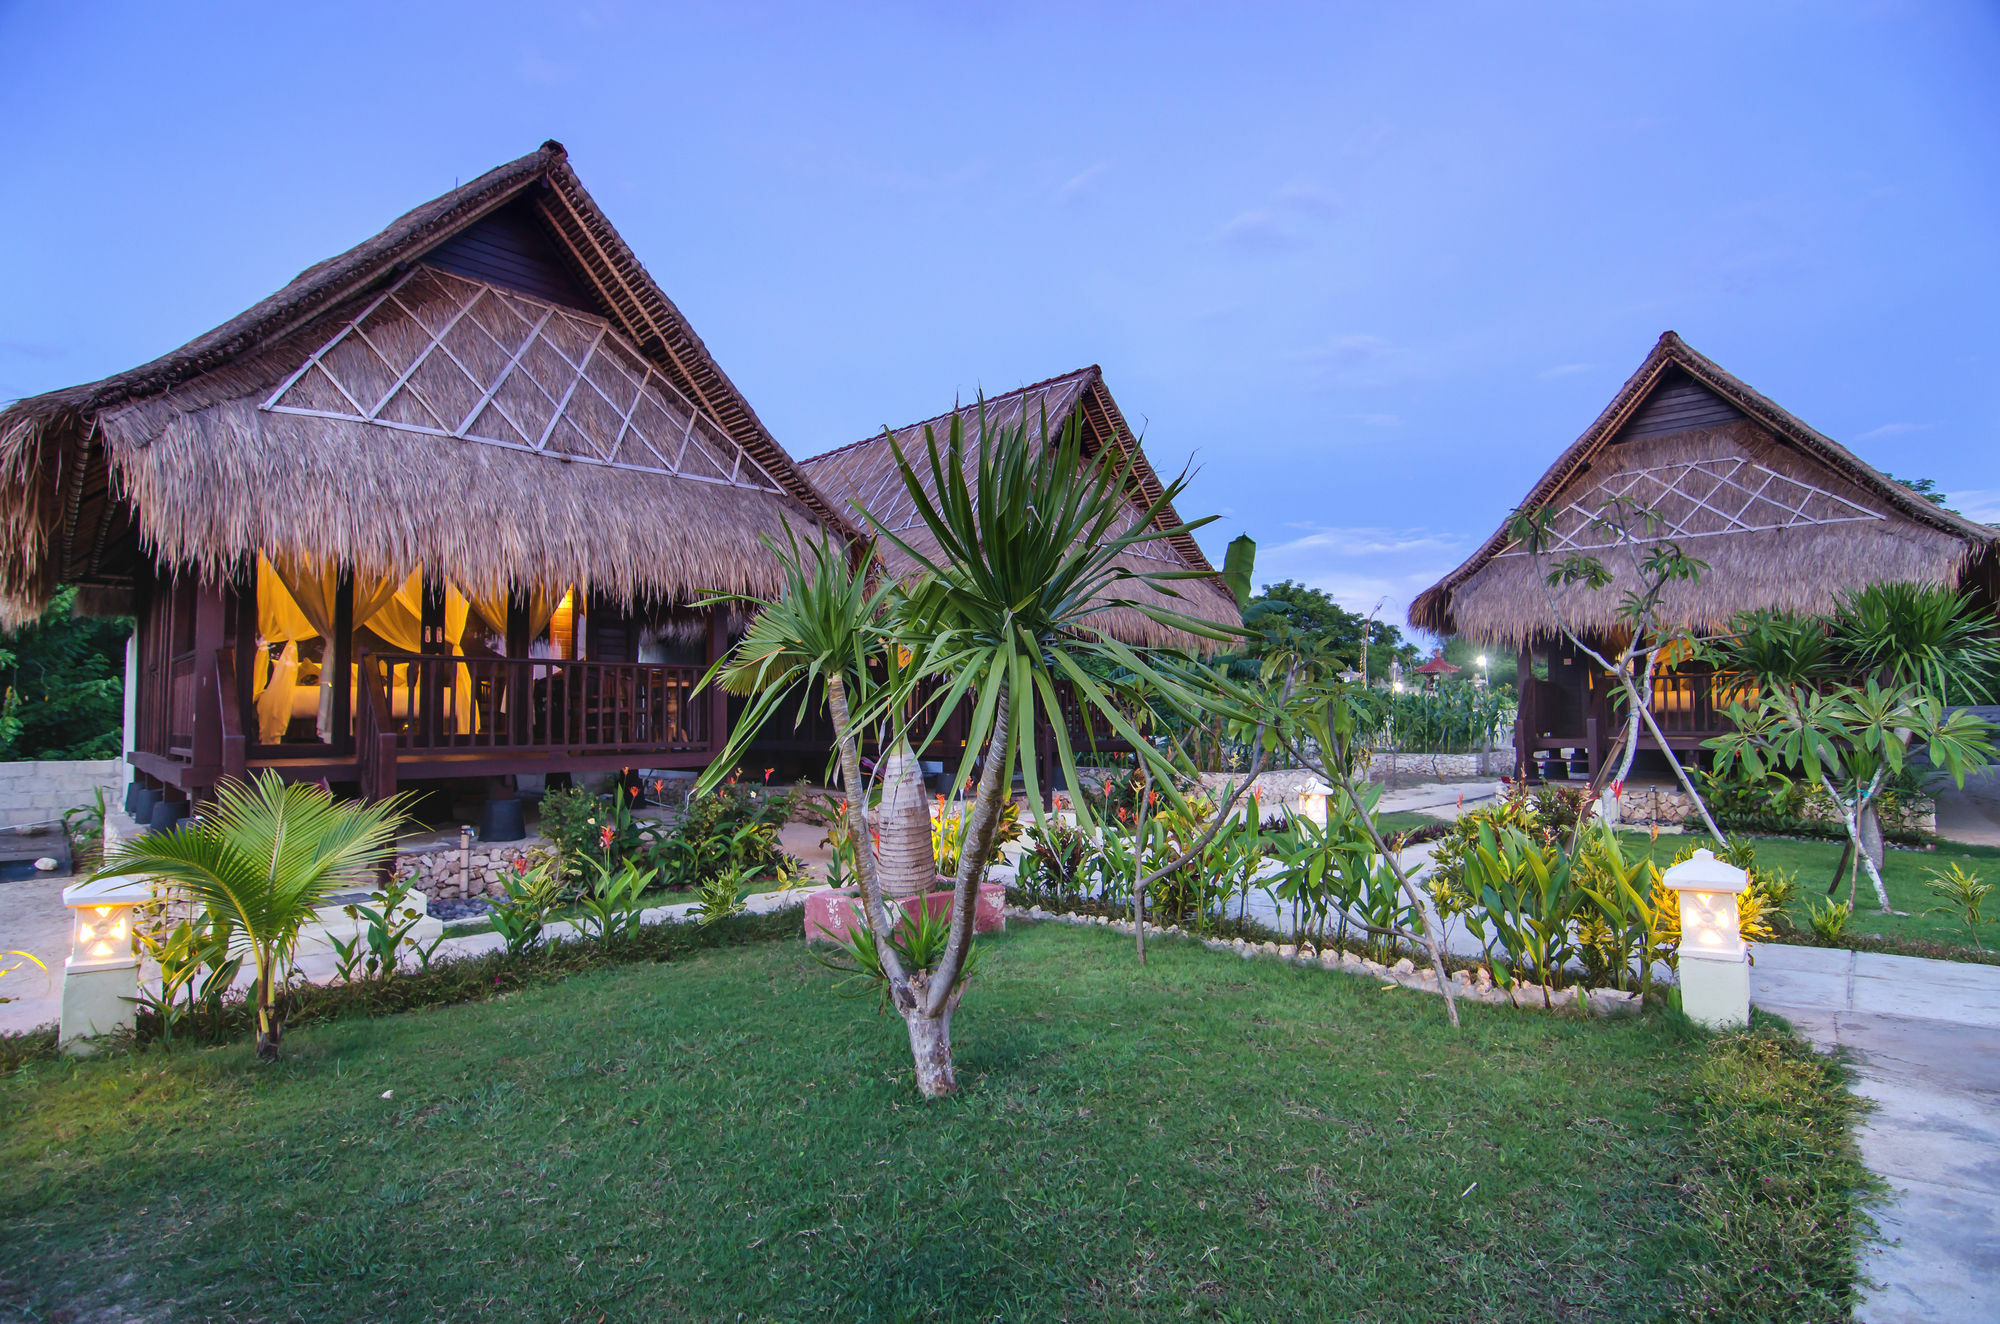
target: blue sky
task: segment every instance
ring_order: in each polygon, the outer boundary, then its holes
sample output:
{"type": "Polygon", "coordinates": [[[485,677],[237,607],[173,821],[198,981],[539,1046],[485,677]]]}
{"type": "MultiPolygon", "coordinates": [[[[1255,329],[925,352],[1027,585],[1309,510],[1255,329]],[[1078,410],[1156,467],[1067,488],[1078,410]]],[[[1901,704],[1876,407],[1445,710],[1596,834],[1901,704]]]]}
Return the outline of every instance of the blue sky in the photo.
{"type": "Polygon", "coordinates": [[[1990,4],[1128,5],[80,5],[0,2],[0,113],[13,128],[0,231],[0,399],[124,370],[186,341],[424,199],[555,136],[597,198],[785,445],[800,456],[1083,364],[1098,362],[1160,468],[1198,467],[1183,513],[1223,516],[1201,536],[1212,551],[1243,530],[1260,540],[1259,579],[1293,576],[1391,613],[1476,545],[1668,329],[1884,469],[1939,480],[1971,514],[2000,519],[2000,9],[1990,4]]]}

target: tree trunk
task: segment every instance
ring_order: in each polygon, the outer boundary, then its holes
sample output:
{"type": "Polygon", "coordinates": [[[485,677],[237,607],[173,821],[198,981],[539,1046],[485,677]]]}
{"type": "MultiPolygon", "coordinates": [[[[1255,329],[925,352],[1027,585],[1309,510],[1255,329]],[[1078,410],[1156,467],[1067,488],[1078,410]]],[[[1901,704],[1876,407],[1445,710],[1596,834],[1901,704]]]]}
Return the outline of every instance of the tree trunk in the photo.
{"type": "Polygon", "coordinates": [[[933,852],[931,824],[920,763],[906,741],[898,740],[882,759],[880,774],[882,797],[879,820],[881,884],[884,895],[891,903],[927,894],[936,889],[937,863],[933,852]]]}
{"type": "Polygon", "coordinates": [[[1885,862],[1885,844],[1877,806],[1877,798],[1871,795],[1859,808],[1858,823],[1860,845],[1873,869],[1879,872],[1885,862]]]}
{"type": "Polygon", "coordinates": [[[921,1095],[927,1099],[948,1096],[957,1091],[950,1039],[950,1023],[956,1000],[955,996],[938,1015],[930,1017],[917,1008],[905,1013],[917,1085],[921,1095]]]}
{"type": "Polygon", "coordinates": [[[256,1056],[261,1060],[275,1060],[279,1057],[282,1028],[274,1003],[271,972],[267,964],[258,970],[254,991],[257,1019],[256,1056]]]}

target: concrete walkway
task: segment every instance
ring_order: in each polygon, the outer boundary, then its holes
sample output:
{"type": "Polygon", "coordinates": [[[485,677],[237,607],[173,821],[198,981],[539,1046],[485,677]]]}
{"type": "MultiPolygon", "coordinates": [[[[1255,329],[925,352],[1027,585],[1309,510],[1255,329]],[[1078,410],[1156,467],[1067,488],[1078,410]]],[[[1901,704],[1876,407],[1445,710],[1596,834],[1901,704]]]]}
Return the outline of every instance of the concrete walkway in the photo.
{"type": "Polygon", "coordinates": [[[1875,1213],[1884,1238],[1864,1257],[1864,1276],[1875,1281],[1856,1317],[1867,1324],[2000,1318],[2000,967],[1824,949],[1766,945],[1757,948],[1751,991],[1755,1005],[1784,1017],[1821,1047],[1849,1049],[1856,1066],[1855,1091],[1876,1106],[1858,1131],[1862,1157],[1893,1189],[1892,1199],[1875,1213]]]}

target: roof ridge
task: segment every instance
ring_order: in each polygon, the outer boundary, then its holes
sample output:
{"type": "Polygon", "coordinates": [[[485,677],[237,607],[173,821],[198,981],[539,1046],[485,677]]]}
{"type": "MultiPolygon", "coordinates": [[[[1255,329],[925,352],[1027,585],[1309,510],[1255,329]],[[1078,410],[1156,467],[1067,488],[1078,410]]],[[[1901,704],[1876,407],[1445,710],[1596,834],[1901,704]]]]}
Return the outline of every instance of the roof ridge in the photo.
{"type": "MultiPolygon", "coordinates": [[[[1021,396],[1078,378],[1087,378],[1094,374],[1101,379],[1102,371],[1100,365],[1093,364],[991,396],[977,395],[972,405],[960,404],[950,410],[898,427],[884,426],[884,431],[895,433],[935,423],[977,406],[980,401],[991,404],[1021,396]]],[[[879,431],[862,438],[798,460],[800,466],[807,467],[862,446],[878,442],[883,434],[879,431]]]]}

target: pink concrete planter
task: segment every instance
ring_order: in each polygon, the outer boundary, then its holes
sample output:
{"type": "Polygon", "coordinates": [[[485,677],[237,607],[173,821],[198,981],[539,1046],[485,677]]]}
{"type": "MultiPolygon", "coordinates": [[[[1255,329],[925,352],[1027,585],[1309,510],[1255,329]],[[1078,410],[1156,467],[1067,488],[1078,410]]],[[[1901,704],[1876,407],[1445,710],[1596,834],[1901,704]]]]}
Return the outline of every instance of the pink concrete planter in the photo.
{"type": "MultiPolygon", "coordinates": [[[[866,922],[861,913],[862,903],[858,887],[811,893],[804,900],[804,932],[809,941],[845,942],[854,928],[866,922]]],[[[997,882],[986,882],[979,887],[974,909],[974,933],[1005,931],[1005,885],[997,882]]],[[[910,897],[901,903],[912,918],[919,914],[918,905],[924,905],[932,915],[948,914],[953,893],[947,890],[929,893],[923,898],[910,897]]]]}

